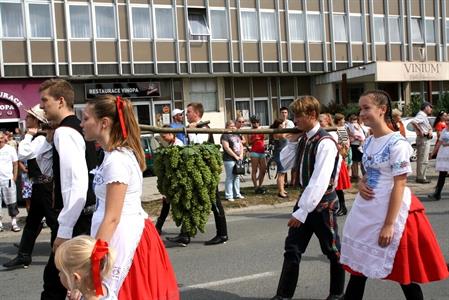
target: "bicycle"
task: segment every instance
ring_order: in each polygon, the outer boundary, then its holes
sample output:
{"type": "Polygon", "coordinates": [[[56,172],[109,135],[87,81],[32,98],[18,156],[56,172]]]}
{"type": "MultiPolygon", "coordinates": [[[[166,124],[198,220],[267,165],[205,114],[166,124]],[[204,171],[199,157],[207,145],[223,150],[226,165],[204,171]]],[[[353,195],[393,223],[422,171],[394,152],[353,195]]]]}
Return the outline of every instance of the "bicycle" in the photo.
{"type": "Polygon", "coordinates": [[[276,179],[277,177],[277,163],[274,157],[274,145],[270,144],[269,144],[265,152],[266,157],[267,165],[266,171],[269,179],[273,179],[272,178],[276,179]],[[274,173],[274,178],[273,176],[274,173]]]}

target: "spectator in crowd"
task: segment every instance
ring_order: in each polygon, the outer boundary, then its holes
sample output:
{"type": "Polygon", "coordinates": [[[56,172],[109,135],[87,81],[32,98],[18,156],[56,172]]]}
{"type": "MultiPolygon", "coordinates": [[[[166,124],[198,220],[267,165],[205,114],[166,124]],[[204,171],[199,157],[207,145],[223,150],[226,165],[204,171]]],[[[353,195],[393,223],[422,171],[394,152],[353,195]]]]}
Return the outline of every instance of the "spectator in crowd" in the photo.
{"type": "Polygon", "coordinates": [[[361,165],[362,159],[362,150],[363,144],[366,138],[365,132],[361,126],[358,121],[358,115],[352,114],[349,118],[349,122],[347,126],[349,135],[351,148],[352,152],[352,159],[351,176],[353,180],[358,181],[360,177],[359,174],[359,168],[361,168],[363,174],[363,166],[361,165]]]}
{"type": "Polygon", "coordinates": [[[441,131],[440,138],[437,143],[433,151],[432,156],[436,156],[436,163],[435,168],[439,173],[437,184],[435,188],[435,192],[429,195],[429,199],[436,201],[441,199],[441,193],[445,183],[445,181],[449,171],[449,118],[445,118],[445,123],[446,127],[441,131]]]}
{"type": "Polygon", "coordinates": [[[9,131],[6,131],[5,136],[6,134],[6,141],[7,141],[6,143],[11,146],[17,151],[18,146],[18,142],[14,138],[13,133],[9,131]]]}
{"type": "MultiPolygon", "coordinates": [[[[242,129],[242,127],[244,127],[246,123],[245,119],[241,116],[239,116],[235,121],[235,125],[236,129],[242,129]]],[[[247,142],[247,135],[245,134],[238,134],[240,137],[242,141],[243,146],[245,146],[246,148],[247,142]]]]}
{"type": "MultiPolygon", "coordinates": [[[[264,141],[265,137],[264,134],[259,133],[249,134],[249,143],[251,146],[250,154],[251,160],[251,176],[256,195],[257,194],[266,194],[266,188],[262,186],[265,177],[266,169],[265,146],[264,141]]],[[[260,118],[254,114],[250,119],[251,125],[253,129],[260,129],[260,118]]]]}
{"type": "Polygon", "coordinates": [[[352,153],[351,152],[349,136],[345,127],[345,119],[343,114],[337,113],[334,118],[336,127],[337,141],[337,146],[342,159],[338,181],[336,188],[336,192],[339,200],[339,208],[336,215],[341,216],[346,215],[347,211],[345,200],[344,190],[349,189],[351,186],[349,175],[349,170],[348,166],[350,166],[352,153]]]}
{"type": "MultiPolygon", "coordinates": [[[[287,171],[283,168],[282,163],[280,158],[280,154],[282,150],[287,144],[287,137],[286,139],[287,134],[283,133],[277,133],[272,135],[271,141],[274,147],[273,152],[273,156],[277,166],[277,178],[278,197],[283,198],[288,198],[288,195],[285,189],[286,178],[287,176],[287,171]]],[[[281,119],[276,119],[270,127],[272,129],[280,129],[285,128],[286,124],[285,120],[281,119]]]]}
{"type": "MultiPolygon", "coordinates": [[[[171,128],[183,128],[185,127],[183,118],[185,117],[183,115],[185,110],[175,109],[171,112],[173,122],[170,125],[171,128]]],[[[176,133],[176,137],[185,145],[187,144],[187,138],[185,134],[186,133],[181,132],[180,133],[176,133]]]]}
{"type": "Polygon", "coordinates": [[[52,228],[51,237],[52,252],[44,271],[44,290],[41,295],[41,299],[64,299],[67,291],[59,281],[59,272],[54,265],[54,253],[61,244],[77,235],[90,233],[92,215],[96,206],[96,200],[93,190],[93,174],[89,173],[97,164],[97,155],[94,143],[85,141],[82,133],[81,122],[75,115],[74,108],[75,92],[70,83],[62,79],[50,79],[43,82],[39,89],[41,100],[40,107],[44,110],[46,118],[56,127],[53,138],[53,150],[52,163],[54,184],[53,189],[53,208],[59,211],[57,219],[57,225],[52,228]]]}
{"type": "MultiPolygon", "coordinates": [[[[212,210],[214,217],[216,228],[216,236],[210,240],[205,242],[205,245],[214,245],[224,243],[228,240],[227,226],[225,214],[219,195],[217,186],[216,202],[212,204],[212,210]]],[[[201,121],[204,113],[204,108],[202,104],[197,102],[193,102],[187,105],[187,110],[186,115],[188,123],[189,123],[188,128],[203,128],[201,127],[209,128],[208,123],[201,121]]],[[[201,144],[207,142],[212,143],[214,142],[212,134],[202,133],[189,133],[188,138],[189,144],[201,144]]],[[[183,247],[190,243],[190,237],[181,227],[181,232],[178,236],[171,238],[167,237],[168,240],[177,244],[183,247]]]]}
{"type": "Polygon", "coordinates": [[[337,199],[335,192],[335,178],[338,166],[339,156],[337,147],[331,136],[319,126],[318,119],[320,111],[320,102],[312,96],[302,96],[294,101],[290,106],[295,116],[296,127],[306,134],[295,134],[290,136],[288,144],[281,152],[281,159],[285,168],[296,168],[300,170],[299,182],[302,192],[295,206],[292,214],[287,224],[289,228],[287,237],[285,241],[285,249],[283,265],[276,294],[271,300],[292,299],[296,288],[299,275],[299,268],[302,256],[306,250],[313,233],[318,237],[322,251],[330,261],[330,287],[328,299],[337,300],[344,299],[343,291],[344,287],[344,270],[339,262],[340,244],[337,221],[335,214],[337,199]]]}
{"type": "Polygon", "coordinates": [[[287,107],[281,107],[280,110],[280,117],[283,122],[283,128],[294,128],[295,126],[293,122],[289,118],[288,120],[289,115],[289,111],[287,107]]]}
{"type": "Polygon", "coordinates": [[[435,119],[433,128],[434,130],[437,134],[437,139],[436,143],[439,141],[441,133],[444,128],[447,128],[446,121],[449,117],[447,113],[444,111],[440,111],[437,115],[435,119]]]}
{"type": "Polygon", "coordinates": [[[7,136],[2,132],[0,132],[0,203],[0,232],[5,230],[1,221],[2,213],[2,209],[1,207],[3,202],[6,204],[11,221],[11,231],[17,232],[21,230],[17,223],[17,219],[16,217],[19,213],[17,204],[16,183],[18,172],[18,158],[16,150],[14,147],[7,144],[7,136]]]}
{"type": "MultiPolygon", "coordinates": [[[[238,174],[234,174],[234,167],[238,161],[243,161],[243,146],[242,141],[239,135],[232,133],[226,133],[221,136],[221,142],[223,149],[223,159],[226,178],[225,181],[225,199],[232,202],[236,199],[244,199],[240,192],[240,177],[238,174]]],[[[235,123],[231,120],[226,122],[225,127],[227,129],[236,129],[235,123]]]]}
{"type": "MultiPolygon", "coordinates": [[[[400,134],[404,137],[406,137],[405,128],[403,123],[401,119],[402,113],[399,109],[396,108],[392,110],[392,122],[395,122],[397,127],[399,130],[400,134]]],[[[392,123],[390,122],[387,124],[390,129],[394,130],[394,127],[392,123]]]]}
{"type": "Polygon", "coordinates": [[[52,160],[53,152],[51,142],[53,129],[48,126],[44,111],[37,105],[27,111],[26,121],[27,131],[23,140],[19,143],[18,150],[19,159],[26,160],[28,168],[28,174],[32,182],[32,186],[30,206],[29,210],[18,249],[17,256],[3,265],[6,268],[27,267],[31,264],[32,258],[32,254],[36,240],[43,226],[43,217],[53,232],[57,225],[57,213],[52,206],[53,181],[52,160]],[[46,136],[37,130],[42,128],[47,134],[46,136]]]}
{"type": "Polygon", "coordinates": [[[411,122],[416,131],[417,163],[416,161],[417,169],[416,182],[424,184],[431,182],[427,177],[427,172],[430,150],[430,142],[433,137],[433,130],[428,118],[432,112],[432,104],[426,101],[421,104],[421,109],[416,116],[411,122]]]}

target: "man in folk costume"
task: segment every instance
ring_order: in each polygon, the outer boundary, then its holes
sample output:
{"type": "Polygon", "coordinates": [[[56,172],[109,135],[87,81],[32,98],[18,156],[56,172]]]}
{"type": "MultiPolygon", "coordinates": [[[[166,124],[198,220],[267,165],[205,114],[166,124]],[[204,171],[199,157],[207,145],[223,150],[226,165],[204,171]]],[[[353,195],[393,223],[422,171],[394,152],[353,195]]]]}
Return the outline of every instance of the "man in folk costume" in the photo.
{"type": "Polygon", "coordinates": [[[52,207],[52,195],[53,191],[52,148],[50,137],[52,132],[45,117],[45,113],[38,104],[26,111],[27,113],[26,120],[27,132],[18,146],[18,156],[19,160],[27,160],[28,175],[32,182],[32,190],[30,207],[23,231],[22,237],[18,249],[18,253],[15,258],[2,265],[9,269],[21,267],[27,268],[32,261],[31,257],[36,240],[42,228],[42,221],[44,217],[49,227],[53,230],[57,223],[57,215],[55,211],[52,207]],[[38,129],[47,131],[47,137],[38,131],[38,129]]]}
{"type": "Polygon", "coordinates": [[[57,224],[51,234],[51,242],[53,249],[44,271],[44,290],[41,295],[41,299],[65,299],[67,291],[60,282],[59,273],[54,262],[54,252],[62,243],[75,236],[90,233],[92,215],[95,209],[95,196],[92,190],[92,182],[93,176],[88,172],[96,166],[96,155],[94,143],[85,141],[82,132],[79,119],[75,116],[73,108],[75,95],[73,87],[67,81],[60,79],[51,79],[42,83],[39,89],[41,100],[41,107],[45,112],[45,117],[56,126],[53,139],[53,162],[54,192],[53,205],[58,213],[57,224]]]}
{"type": "Polygon", "coordinates": [[[320,111],[320,102],[312,96],[302,96],[293,102],[290,107],[295,116],[295,126],[305,134],[299,135],[292,135],[287,145],[282,151],[280,157],[282,163],[286,169],[296,168],[301,194],[295,206],[291,217],[287,224],[289,229],[285,244],[284,262],[276,295],[271,300],[291,299],[294,294],[298,279],[301,256],[305,251],[313,234],[318,237],[322,251],[330,261],[330,292],[327,300],[334,300],[343,299],[344,279],[344,270],[339,262],[340,250],[340,243],[335,212],[338,208],[338,202],[335,190],[336,180],[339,163],[339,157],[336,144],[330,135],[319,125],[318,118],[320,111]]]}

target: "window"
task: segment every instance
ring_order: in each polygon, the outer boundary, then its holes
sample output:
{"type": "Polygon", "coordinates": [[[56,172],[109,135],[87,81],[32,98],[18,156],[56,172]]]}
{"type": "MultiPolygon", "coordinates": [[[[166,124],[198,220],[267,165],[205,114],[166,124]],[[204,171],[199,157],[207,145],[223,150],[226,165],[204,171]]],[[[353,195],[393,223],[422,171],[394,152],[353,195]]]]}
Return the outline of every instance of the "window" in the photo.
{"type": "Polygon", "coordinates": [[[411,26],[412,42],[415,43],[422,43],[423,41],[422,21],[422,20],[418,18],[412,18],[411,21],[411,26]]]}
{"type": "Polygon", "coordinates": [[[203,40],[207,38],[210,34],[210,33],[206,16],[206,10],[204,9],[188,9],[188,18],[189,28],[190,34],[192,39],[197,40],[203,40]]]}
{"type": "Polygon", "coordinates": [[[265,126],[269,125],[268,106],[268,101],[266,100],[254,100],[254,104],[255,114],[256,115],[260,118],[260,125],[265,126]]]}
{"type": "Polygon", "coordinates": [[[395,43],[401,43],[402,41],[402,29],[401,25],[400,18],[396,16],[391,16],[393,17],[389,17],[389,32],[390,42],[395,43]]]}
{"type": "Polygon", "coordinates": [[[318,14],[307,14],[307,18],[308,28],[307,26],[308,40],[311,41],[322,41],[323,39],[323,31],[321,21],[321,16],[318,14]]]}
{"type": "Polygon", "coordinates": [[[379,43],[384,43],[386,42],[385,33],[385,18],[382,16],[375,16],[374,19],[374,42],[379,43]]]}
{"type": "Polygon", "coordinates": [[[203,103],[204,111],[209,112],[216,112],[218,109],[217,102],[217,85],[215,79],[191,79],[191,84],[190,97],[193,101],[203,103]]]}
{"type": "Polygon", "coordinates": [[[211,29],[212,39],[228,39],[228,27],[226,11],[224,10],[212,10],[210,11],[210,15],[211,29]]]}
{"type": "Polygon", "coordinates": [[[262,41],[276,41],[278,36],[277,31],[278,33],[278,28],[276,20],[276,16],[274,12],[262,12],[260,13],[260,17],[261,37],[262,41]]]}
{"type": "Polygon", "coordinates": [[[339,42],[348,42],[347,33],[346,19],[345,15],[333,15],[333,19],[334,23],[333,25],[334,41],[339,42]]]}
{"type": "Polygon", "coordinates": [[[257,22],[257,16],[255,11],[243,11],[241,12],[241,16],[242,36],[243,40],[257,40],[259,39],[257,22]]]}
{"type": "Polygon", "coordinates": [[[91,38],[92,35],[90,19],[89,6],[85,6],[69,5],[70,22],[71,36],[73,38],[91,38]]]}
{"type": "Polygon", "coordinates": [[[429,43],[434,43],[436,42],[435,29],[435,21],[432,19],[427,19],[425,20],[426,28],[426,42],[429,43]]]}
{"type": "Polygon", "coordinates": [[[362,30],[362,17],[357,15],[357,16],[352,15],[350,16],[351,34],[351,41],[354,42],[362,42],[363,37],[362,30]]]}
{"type": "Polygon", "coordinates": [[[446,40],[449,41],[449,21],[447,18],[446,21],[446,40]]]}
{"type": "Polygon", "coordinates": [[[0,3],[1,32],[1,37],[24,37],[23,22],[22,7],[20,3],[0,3]]]}
{"type": "Polygon", "coordinates": [[[116,25],[114,13],[114,8],[110,6],[95,6],[96,29],[96,38],[115,38],[116,34],[115,27],[116,25]]]}
{"type": "Polygon", "coordinates": [[[36,38],[51,38],[52,36],[51,22],[50,11],[50,6],[47,4],[31,4],[30,2],[29,7],[30,33],[31,37],[36,38]]]}
{"type": "Polygon", "coordinates": [[[304,15],[301,13],[289,13],[288,17],[289,19],[289,23],[290,39],[293,41],[303,41],[305,38],[304,34],[305,32],[304,19],[304,15]]]}
{"type": "Polygon", "coordinates": [[[132,34],[133,38],[151,39],[152,35],[151,16],[149,7],[132,7],[132,34]]]}
{"type": "Polygon", "coordinates": [[[164,38],[169,39],[173,39],[174,37],[173,14],[172,8],[156,8],[155,11],[155,18],[156,34],[157,38],[163,39],[164,38]]]}

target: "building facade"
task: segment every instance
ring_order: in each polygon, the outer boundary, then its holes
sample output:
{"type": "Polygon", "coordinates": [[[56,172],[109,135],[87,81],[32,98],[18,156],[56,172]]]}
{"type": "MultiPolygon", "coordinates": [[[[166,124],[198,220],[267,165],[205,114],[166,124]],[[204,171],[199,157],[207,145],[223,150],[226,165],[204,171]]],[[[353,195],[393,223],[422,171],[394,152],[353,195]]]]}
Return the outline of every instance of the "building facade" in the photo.
{"type": "Polygon", "coordinates": [[[388,91],[395,101],[406,102],[412,94],[420,94],[434,100],[449,87],[448,62],[449,6],[444,0],[77,0],[0,0],[0,123],[0,127],[14,126],[15,122],[25,119],[22,107],[30,107],[40,100],[32,92],[17,96],[20,90],[31,91],[46,78],[59,77],[69,80],[76,89],[76,110],[79,115],[86,98],[105,93],[119,94],[132,98],[140,123],[161,125],[170,121],[170,111],[174,108],[184,108],[188,102],[197,101],[204,103],[206,111],[204,119],[211,120],[212,126],[223,127],[226,120],[242,115],[246,118],[253,114],[259,115],[263,125],[269,125],[277,116],[280,107],[287,105],[300,94],[316,95],[323,103],[356,101],[360,93],[365,89],[380,88],[388,91]]]}

